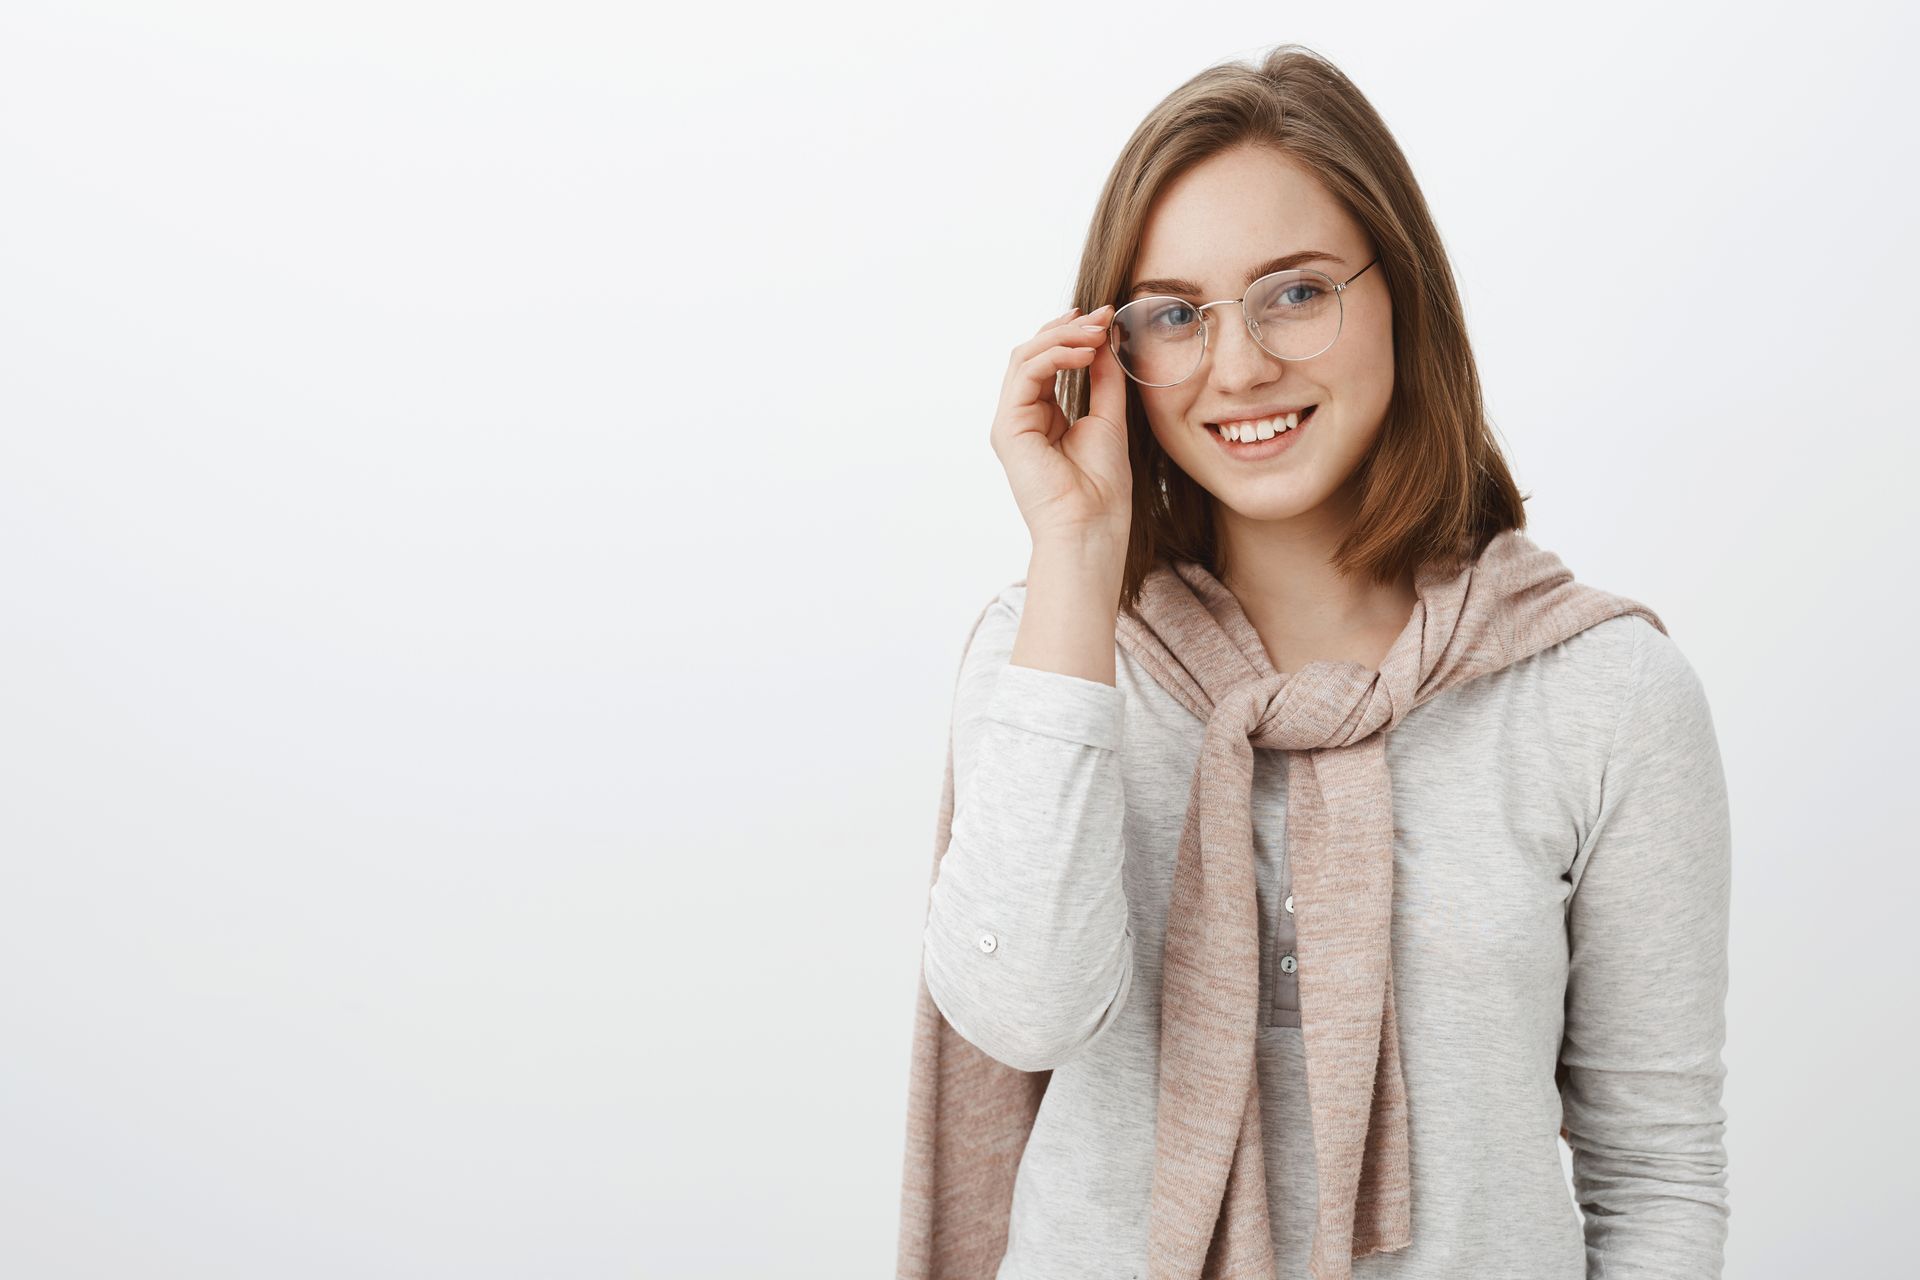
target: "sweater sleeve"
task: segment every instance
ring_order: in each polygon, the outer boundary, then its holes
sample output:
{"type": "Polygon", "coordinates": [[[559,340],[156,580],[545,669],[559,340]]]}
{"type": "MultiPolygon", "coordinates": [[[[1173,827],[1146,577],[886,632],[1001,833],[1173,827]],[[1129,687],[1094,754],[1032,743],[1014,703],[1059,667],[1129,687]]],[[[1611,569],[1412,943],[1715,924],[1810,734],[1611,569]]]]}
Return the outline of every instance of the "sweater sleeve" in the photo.
{"type": "Polygon", "coordinates": [[[1123,799],[1119,752],[1125,695],[1113,685],[1010,663],[1025,587],[1015,583],[989,605],[964,655],[953,708],[954,807],[947,847],[931,890],[923,953],[924,976],[933,1001],[956,1031],[991,1057],[1024,1071],[1048,1070],[1068,1061],[1115,1021],[1126,999],[1133,973],[1133,942],[1123,881],[1123,799]]]}
{"type": "Polygon", "coordinates": [[[1727,791],[1714,728],[1701,682],[1670,636],[1649,625],[1633,627],[1627,684],[1601,786],[1599,807],[1574,860],[1568,922],[1570,961],[1561,1062],[1563,1112],[1577,1200],[1582,1208],[1589,1280],[1710,1280],[1721,1276],[1729,1211],[1722,1097],[1731,869],[1731,841],[1727,791]]]}

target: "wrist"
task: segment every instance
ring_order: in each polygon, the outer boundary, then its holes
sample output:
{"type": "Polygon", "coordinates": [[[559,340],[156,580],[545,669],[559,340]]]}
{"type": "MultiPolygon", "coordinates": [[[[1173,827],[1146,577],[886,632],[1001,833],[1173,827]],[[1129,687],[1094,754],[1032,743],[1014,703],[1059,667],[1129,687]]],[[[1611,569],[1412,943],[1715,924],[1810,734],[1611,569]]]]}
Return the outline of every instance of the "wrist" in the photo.
{"type": "Polygon", "coordinates": [[[1128,548],[1128,529],[1082,528],[1041,533],[1033,538],[1029,564],[1041,563],[1047,566],[1067,568],[1112,578],[1117,584],[1124,571],[1128,548]]]}

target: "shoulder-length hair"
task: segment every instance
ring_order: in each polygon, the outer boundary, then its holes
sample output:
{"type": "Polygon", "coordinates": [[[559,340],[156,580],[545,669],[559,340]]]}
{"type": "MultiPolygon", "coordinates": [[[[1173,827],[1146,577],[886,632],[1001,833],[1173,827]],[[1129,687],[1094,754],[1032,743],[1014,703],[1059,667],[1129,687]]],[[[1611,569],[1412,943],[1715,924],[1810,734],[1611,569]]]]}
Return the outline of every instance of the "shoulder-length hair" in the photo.
{"type": "MultiPolygon", "coordinates": [[[[1256,64],[1238,61],[1210,66],[1170,93],[1141,121],[1108,175],[1091,222],[1073,296],[1084,312],[1126,300],[1148,212],[1165,185],[1209,157],[1248,143],[1276,148],[1312,172],[1369,235],[1391,296],[1395,385],[1379,438],[1348,480],[1358,498],[1357,519],[1333,556],[1339,571],[1389,583],[1429,559],[1456,568],[1475,558],[1497,532],[1524,528],[1523,502],[1487,418],[1451,264],[1420,189],[1402,152],[1373,106],[1334,64],[1302,45],[1275,46],[1256,64]]],[[[1209,493],[1177,467],[1153,436],[1135,384],[1127,380],[1127,428],[1133,483],[1131,526],[1120,608],[1131,609],[1147,572],[1162,558],[1195,560],[1219,577],[1225,570],[1209,493]]],[[[1088,412],[1090,372],[1083,368],[1059,374],[1060,403],[1070,422],[1088,412]]]]}

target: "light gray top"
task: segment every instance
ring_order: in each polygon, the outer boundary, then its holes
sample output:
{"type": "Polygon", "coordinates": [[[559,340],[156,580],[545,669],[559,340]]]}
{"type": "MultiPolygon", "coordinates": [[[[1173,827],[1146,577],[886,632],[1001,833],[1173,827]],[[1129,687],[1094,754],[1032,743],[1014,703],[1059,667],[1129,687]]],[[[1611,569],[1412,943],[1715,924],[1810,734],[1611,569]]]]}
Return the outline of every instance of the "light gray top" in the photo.
{"type": "MultiPolygon", "coordinates": [[[[1386,737],[1395,824],[1392,963],[1411,1143],[1412,1246],[1356,1260],[1356,1278],[1575,1280],[1720,1277],[1728,1216],[1722,1098],[1731,841],[1723,768],[1703,686],[1675,643],[1641,617],[1624,615],[1419,705],[1386,737]],[[1558,1130],[1569,1128],[1574,1196],[1564,1176],[1558,1130]]],[[[955,801],[950,843],[931,893],[923,966],[931,997],[960,1035],[1003,1063],[1053,1072],[1018,1171],[1001,1280],[1123,1280],[1143,1273],[1153,1154],[1164,923],[1175,857],[1204,726],[1117,646],[1117,686],[1009,664],[1025,586],[999,593],[965,653],[953,707],[955,801]]],[[[1300,1028],[1279,988],[1294,965],[1285,902],[1286,753],[1256,749],[1252,814],[1262,933],[1262,1019],[1257,1048],[1278,1276],[1305,1277],[1317,1190],[1300,1028]]]]}

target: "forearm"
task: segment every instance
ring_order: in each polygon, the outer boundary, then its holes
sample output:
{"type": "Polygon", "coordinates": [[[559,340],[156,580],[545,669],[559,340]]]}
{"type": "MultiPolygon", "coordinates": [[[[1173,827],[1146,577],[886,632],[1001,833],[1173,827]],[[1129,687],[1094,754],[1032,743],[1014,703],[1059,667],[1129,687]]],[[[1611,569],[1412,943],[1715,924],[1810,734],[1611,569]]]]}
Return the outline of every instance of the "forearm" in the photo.
{"type": "Polygon", "coordinates": [[[1067,674],[1112,685],[1116,682],[1114,633],[1119,593],[1124,575],[1124,545],[1093,537],[1078,541],[1036,543],[1030,556],[1026,595],[1011,660],[1019,666],[1067,674]]]}

